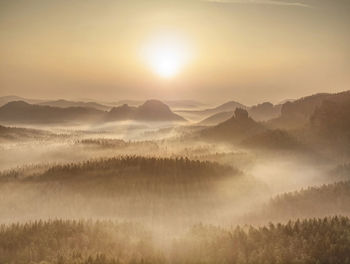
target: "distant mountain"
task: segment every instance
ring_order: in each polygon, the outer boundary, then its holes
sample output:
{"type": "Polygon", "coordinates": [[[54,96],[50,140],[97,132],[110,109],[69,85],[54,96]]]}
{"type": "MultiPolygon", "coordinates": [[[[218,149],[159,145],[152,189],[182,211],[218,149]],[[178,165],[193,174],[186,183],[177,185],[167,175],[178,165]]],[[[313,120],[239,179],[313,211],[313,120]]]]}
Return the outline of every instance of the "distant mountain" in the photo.
{"type": "Polygon", "coordinates": [[[314,112],[317,108],[321,106],[322,102],[326,100],[338,103],[344,102],[350,100],[350,91],[347,91],[335,94],[323,93],[313,95],[301,98],[292,102],[288,102],[282,105],[281,112],[281,116],[269,122],[270,126],[278,128],[289,129],[301,128],[308,124],[311,117],[314,112]]]}
{"type": "Polygon", "coordinates": [[[97,109],[97,110],[108,111],[112,108],[95,102],[90,102],[74,101],[70,101],[62,99],[59,100],[51,101],[47,101],[39,103],[39,105],[45,105],[49,106],[65,108],[72,107],[87,107],[97,109]]]}
{"type": "Polygon", "coordinates": [[[100,119],[105,113],[105,112],[91,108],[77,107],[72,107],[64,108],[30,104],[23,101],[15,101],[8,103],[0,108],[0,121],[11,123],[25,123],[48,124],[77,123],[91,122],[100,119]]]}
{"type": "Polygon", "coordinates": [[[0,106],[2,106],[10,102],[15,101],[22,101],[33,104],[41,102],[43,100],[37,99],[30,99],[17,96],[3,96],[1,97],[0,98],[0,106]]]}
{"type": "Polygon", "coordinates": [[[228,112],[232,111],[233,112],[236,108],[247,109],[247,106],[244,105],[234,101],[230,101],[228,102],[223,104],[218,106],[219,107],[205,109],[203,110],[188,110],[176,111],[180,113],[194,114],[203,117],[209,117],[209,116],[223,112],[228,112]]]}
{"type": "Polygon", "coordinates": [[[206,138],[220,141],[239,142],[248,137],[256,134],[261,133],[267,129],[264,126],[257,122],[253,120],[245,109],[237,108],[235,111],[233,116],[229,119],[221,123],[216,126],[208,128],[202,131],[202,136],[206,138]]]}
{"type": "Polygon", "coordinates": [[[340,153],[345,154],[345,153],[350,154],[350,148],[349,150],[350,142],[350,96],[347,101],[338,102],[325,100],[319,107],[315,110],[310,119],[310,123],[309,127],[311,132],[312,138],[309,140],[320,140],[323,146],[328,146],[326,147],[329,151],[332,148],[336,148],[340,153]]]}
{"type": "Polygon", "coordinates": [[[288,102],[292,102],[296,100],[297,99],[285,99],[277,103],[277,105],[282,105],[288,102]]]}
{"type": "Polygon", "coordinates": [[[266,121],[275,118],[279,117],[281,115],[281,111],[282,105],[273,105],[273,104],[269,102],[266,102],[250,107],[248,111],[250,115],[254,120],[261,121],[266,121]]]}
{"type": "Polygon", "coordinates": [[[141,100],[131,100],[125,99],[127,100],[120,100],[115,102],[111,102],[110,105],[117,106],[125,105],[134,106],[138,106],[145,102],[141,100]]]}
{"type": "Polygon", "coordinates": [[[156,100],[148,100],[142,105],[138,107],[138,109],[135,120],[146,120],[165,121],[185,121],[185,119],[178,115],[172,112],[168,106],[160,101],[156,100]]]}
{"type": "Polygon", "coordinates": [[[168,105],[169,105],[170,108],[175,109],[192,109],[201,108],[207,105],[204,103],[192,100],[165,100],[164,102],[168,105]]]}
{"type": "Polygon", "coordinates": [[[211,116],[204,119],[197,124],[201,125],[205,125],[210,126],[218,125],[218,124],[223,122],[229,119],[234,115],[234,111],[229,111],[227,112],[222,112],[212,115],[211,116]]]}
{"type": "Polygon", "coordinates": [[[322,104],[315,110],[310,119],[311,127],[316,131],[320,133],[327,134],[330,136],[346,136],[350,138],[350,96],[349,100],[344,102],[338,102],[326,100],[322,102],[322,104]]]}
{"type": "MultiPolygon", "coordinates": [[[[205,104],[197,101],[191,100],[164,100],[163,102],[173,109],[193,109],[205,106],[205,104]]],[[[139,106],[143,104],[145,102],[141,100],[121,100],[116,102],[111,103],[111,105],[120,106],[124,105],[125,104],[131,106],[139,106]]]]}
{"type": "Polygon", "coordinates": [[[172,112],[168,106],[160,101],[156,100],[148,100],[143,104],[137,107],[129,106],[126,104],[118,107],[114,107],[107,113],[106,118],[107,121],[119,121],[125,120],[148,121],[178,121],[182,122],[186,120],[180,116],[172,112]]]}
{"type": "MultiPolygon", "coordinates": [[[[237,108],[232,116],[227,120],[215,126],[207,128],[201,131],[201,135],[206,139],[217,141],[222,141],[234,143],[247,148],[271,150],[304,150],[303,145],[293,136],[286,131],[274,129],[269,129],[260,123],[253,120],[249,115],[248,110],[237,108]]],[[[216,115],[224,114],[224,116],[232,113],[229,112],[224,112],[216,115]]]]}
{"type": "Polygon", "coordinates": [[[114,107],[107,113],[105,117],[105,121],[121,121],[134,119],[138,108],[134,106],[129,106],[128,104],[124,104],[124,105],[116,107],[114,107]]]}
{"type": "MultiPolygon", "coordinates": [[[[264,102],[264,103],[245,108],[253,119],[257,121],[266,121],[271,119],[280,116],[281,112],[282,105],[273,105],[272,103],[268,102],[264,102]]],[[[216,125],[229,119],[234,113],[234,111],[224,111],[212,115],[206,118],[199,122],[200,125],[216,125]]],[[[230,106],[230,104],[228,105],[223,105],[222,104],[223,108],[230,107],[232,107],[232,103],[230,106]]]]}
{"type": "Polygon", "coordinates": [[[129,120],[144,121],[185,121],[185,119],[178,115],[172,112],[168,106],[161,102],[156,100],[150,100],[138,107],[131,107],[127,105],[112,108],[109,112],[103,111],[88,107],[68,107],[64,108],[60,107],[55,107],[43,105],[35,105],[29,104],[23,101],[14,101],[0,107],[0,121],[11,123],[25,123],[48,124],[55,124],[72,123],[76,124],[96,122],[129,120]]]}

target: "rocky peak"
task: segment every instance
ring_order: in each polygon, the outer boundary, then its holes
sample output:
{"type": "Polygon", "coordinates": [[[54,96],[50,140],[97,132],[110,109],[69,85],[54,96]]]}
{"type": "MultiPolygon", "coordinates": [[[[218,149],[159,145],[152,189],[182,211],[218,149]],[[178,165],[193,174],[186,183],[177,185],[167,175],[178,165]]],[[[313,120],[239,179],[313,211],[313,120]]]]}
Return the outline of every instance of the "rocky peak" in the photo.
{"type": "Polygon", "coordinates": [[[237,121],[246,120],[249,118],[248,111],[244,109],[240,108],[236,108],[234,112],[234,116],[237,121]]]}

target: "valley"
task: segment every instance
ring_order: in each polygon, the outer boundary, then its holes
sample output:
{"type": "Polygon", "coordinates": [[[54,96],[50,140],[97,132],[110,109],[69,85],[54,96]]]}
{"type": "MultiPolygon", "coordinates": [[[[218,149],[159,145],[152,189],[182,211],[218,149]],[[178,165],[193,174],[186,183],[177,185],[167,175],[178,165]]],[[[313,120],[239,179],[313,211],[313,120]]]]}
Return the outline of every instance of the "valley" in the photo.
{"type": "MultiPolygon", "coordinates": [[[[76,251],[59,247],[60,254],[55,255],[46,248],[37,257],[30,257],[19,247],[22,261],[52,259],[56,264],[61,260],[94,263],[106,263],[138,261],[162,262],[175,261],[197,262],[201,258],[212,258],[196,253],[201,246],[188,237],[190,232],[199,232],[210,240],[202,243],[210,243],[217,236],[224,238],[230,232],[236,235],[239,230],[229,231],[230,227],[240,225],[264,226],[272,222],[282,229],[288,225],[315,225],[317,220],[305,220],[316,217],[325,221],[346,223],[350,210],[349,206],[350,190],[347,172],[349,138],[347,131],[350,100],[345,99],[348,92],[343,95],[317,95],[282,104],[280,116],[263,121],[256,120],[250,116],[250,108],[233,105],[232,115],[218,124],[202,124],[185,119],[173,113],[170,107],[159,101],[151,100],[139,106],[118,106],[106,111],[96,109],[101,107],[98,103],[87,106],[44,106],[22,102],[9,102],[0,108],[0,119],[7,121],[0,127],[0,221],[4,226],[1,232],[11,234],[16,227],[26,232],[23,227],[44,229],[37,236],[45,241],[49,227],[54,232],[62,232],[62,242],[74,235],[67,237],[65,227],[78,232],[73,247],[76,251]],[[103,232],[104,228],[118,229],[118,224],[136,231],[136,239],[146,247],[144,252],[132,243],[125,252],[114,242],[105,247],[101,245],[112,242],[103,238],[95,240],[97,244],[82,251],[83,243],[81,236],[92,236],[89,230],[95,226],[103,232]],[[304,119],[296,119],[293,104],[303,104],[309,111],[304,119]],[[144,228],[153,241],[144,242],[138,228],[144,228]],[[172,243],[172,238],[189,244],[187,248],[179,248],[179,242],[172,243]],[[80,122],[61,122],[67,114],[80,122]],[[26,120],[36,120],[28,124],[22,122],[23,110],[26,114],[26,120]],[[181,261],[172,255],[184,250],[181,261]],[[130,257],[132,251],[140,257],[130,257]],[[289,127],[298,120],[302,123],[289,127]],[[331,218],[339,215],[345,219],[331,218]],[[147,115],[152,116],[152,120],[148,120],[147,115]],[[337,141],[332,138],[336,133],[337,141]],[[97,121],[96,112],[100,115],[97,121]]],[[[8,260],[12,254],[4,243],[0,241],[0,251],[4,253],[3,261],[8,260]]],[[[118,234],[115,239],[132,239],[129,234],[118,234]]],[[[260,228],[243,235],[256,236],[260,228]]],[[[204,111],[209,119],[213,111],[204,111]]],[[[240,263],[237,254],[235,263],[240,263]]]]}

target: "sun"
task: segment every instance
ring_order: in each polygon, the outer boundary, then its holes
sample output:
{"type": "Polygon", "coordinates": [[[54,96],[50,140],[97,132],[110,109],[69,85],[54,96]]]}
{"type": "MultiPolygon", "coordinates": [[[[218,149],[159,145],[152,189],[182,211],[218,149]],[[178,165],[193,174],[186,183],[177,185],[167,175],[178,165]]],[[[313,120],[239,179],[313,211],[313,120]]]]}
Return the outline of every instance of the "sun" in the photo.
{"type": "Polygon", "coordinates": [[[169,34],[163,34],[158,36],[151,39],[147,44],[144,53],[148,65],[152,70],[152,71],[161,77],[166,78],[170,78],[176,76],[184,67],[188,63],[189,59],[189,47],[187,42],[182,38],[178,36],[169,34]]]}

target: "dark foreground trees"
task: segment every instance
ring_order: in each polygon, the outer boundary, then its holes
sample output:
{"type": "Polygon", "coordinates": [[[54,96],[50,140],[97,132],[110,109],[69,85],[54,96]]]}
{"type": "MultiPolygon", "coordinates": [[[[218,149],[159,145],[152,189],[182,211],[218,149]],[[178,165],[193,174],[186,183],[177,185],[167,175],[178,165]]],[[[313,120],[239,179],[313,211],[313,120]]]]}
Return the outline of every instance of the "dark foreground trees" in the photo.
{"type": "Polygon", "coordinates": [[[98,264],[121,263],[233,263],[316,263],[323,264],[336,263],[343,264],[350,263],[350,220],[345,217],[331,217],[333,218],[313,219],[277,224],[259,228],[247,227],[237,227],[231,230],[227,230],[216,227],[200,225],[195,226],[182,238],[174,240],[169,236],[168,245],[159,246],[152,234],[140,226],[129,223],[117,223],[109,221],[68,221],[58,220],[45,222],[41,221],[24,224],[13,224],[9,226],[2,226],[0,230],[0,263],[81,263],[98,264]]]}
{"type": "Polygon", "coordinates": [[[188,244],[182,242],[180,247],[185,249],[186,253],[182,253],[183,259],[190,263],[249,263],[253,264],[258,263],[281,263],[285,264],[290,263],[317,263],[321,264],[338,263],[350,263],[350,222],[348,218],[342,217],[331,217],[333,218],[313,219],[291,222],[291,221],[286,224],[270,224],[269,226],[257,228],[249,227],[242,228],[238,227],[231,231],[219,229],[214,227],[210,228],[199,225],[192,230],[192,236],[193,240],[188,241],[188,244]]]}

